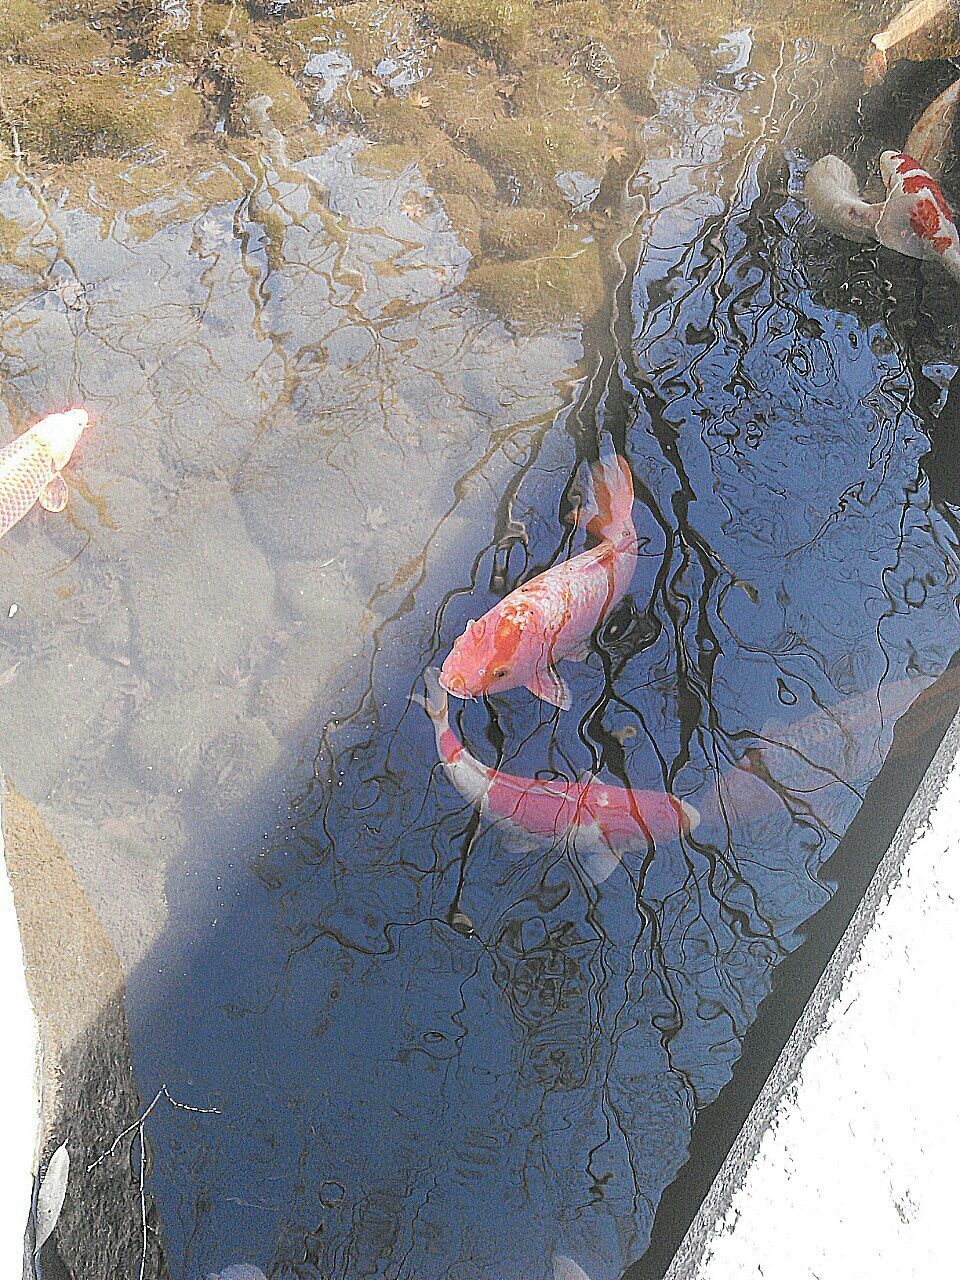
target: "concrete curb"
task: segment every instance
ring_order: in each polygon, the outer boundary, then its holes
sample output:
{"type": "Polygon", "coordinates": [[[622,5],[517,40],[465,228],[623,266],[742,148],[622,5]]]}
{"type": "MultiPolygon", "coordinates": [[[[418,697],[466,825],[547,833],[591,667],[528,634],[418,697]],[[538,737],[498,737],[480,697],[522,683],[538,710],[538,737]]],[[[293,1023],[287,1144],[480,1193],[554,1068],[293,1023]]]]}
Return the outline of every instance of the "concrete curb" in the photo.
{"type": "Polygon", "coordinates": [[[696,1280],[703,1275],[713,1241],[727,1229],[725,1222],[732,1205],[758,1155],[763,1140],[780,1109],[796,1089],[805,1058],[825,1023],[883,906],[899,878],[907,856],[941,796],[960,753],[960,715],[955,716],[862,899],[741,1130],[665,1274],[664,1280],[696,1280]]]}

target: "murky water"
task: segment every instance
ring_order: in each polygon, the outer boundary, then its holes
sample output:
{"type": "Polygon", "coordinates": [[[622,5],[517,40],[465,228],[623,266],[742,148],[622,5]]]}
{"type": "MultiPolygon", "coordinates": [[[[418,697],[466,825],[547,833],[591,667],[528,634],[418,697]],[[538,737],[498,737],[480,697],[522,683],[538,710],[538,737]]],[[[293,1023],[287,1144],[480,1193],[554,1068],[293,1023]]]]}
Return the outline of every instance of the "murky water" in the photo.
{"type": "Polygon", "coordinates": [[[895,721],[960,650],[953,442],[960,305],[949,278],[886,251],[848,244],[812,226],[799,194],[809,162],[834,149],[870,165],[954,76],[948,61],[904,62],[860,104],[862,60],[880,8],[821,3],[799,15],[741,6],[556,4],[508,12],[431,1],[423,12],[394,5],[139,5],[109,14],[22,5],[1,22],[12,56],[0,70],[0,376],[8,434],[65,403],[83,402],[95,420],[71,464],[68,515],[33,512],[0,546],[1,762],[62,839],[127,968],[133,1053],[145,1102],[163,1086],[183,1105],[150,1113],[148,1273],[206,1279],[244,1262],[271,1277],[549,1278],[556,1254],[607,1280],[643,1254],[660,1196],[685,1160],[692,1124],[725,1085],[777,965],[836,887],[821,872],[887,755],[895,721]],[[599,775],[685,798],[703,819],[684,840],[635,855],[599,886],[564,844],[518,854],[462,801],[437,766],[431,724],[410,696],[465,626],[515,586],[584,545],[563,520],[578,470],[610,442],[630,461],[642,551],[630,595],[601,628],[586,664],[566,665],[574,709],[559,713],[521,689],[457,707],[459,732],[481,758],[516,774],[599,775]]]}

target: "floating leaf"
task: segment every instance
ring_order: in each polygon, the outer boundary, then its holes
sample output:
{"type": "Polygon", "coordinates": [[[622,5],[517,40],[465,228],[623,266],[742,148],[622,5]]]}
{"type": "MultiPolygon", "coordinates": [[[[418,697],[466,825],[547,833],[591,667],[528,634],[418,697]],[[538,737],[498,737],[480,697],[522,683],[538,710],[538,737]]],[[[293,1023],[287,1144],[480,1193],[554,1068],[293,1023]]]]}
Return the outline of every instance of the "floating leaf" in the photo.
{"type": "Polygon", "coordinates": [[[70,1162],[68,1150],[64,1143],[55,1151],[49,1162],[38,1192],[36,1212],[36,1250],[39,1251],[54,1229],[61,1213],[66,1194],[70,1162]]]}
{"type": "Polygon", "coordinates": [[[590,1280],[590,1278],[580,1266],[571,1259],[563,1255],[554,1255],[553,1262],[554,1280],[590,1280]]]}

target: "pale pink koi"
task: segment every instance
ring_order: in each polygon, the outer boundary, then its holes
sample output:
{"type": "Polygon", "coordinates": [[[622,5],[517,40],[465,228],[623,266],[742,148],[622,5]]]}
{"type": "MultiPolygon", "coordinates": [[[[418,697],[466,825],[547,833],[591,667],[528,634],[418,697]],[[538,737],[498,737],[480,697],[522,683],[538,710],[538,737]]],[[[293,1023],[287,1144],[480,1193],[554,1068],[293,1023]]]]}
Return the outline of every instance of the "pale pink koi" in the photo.
{"type": "Polygon", "coordinates": [[[66,484],[60,472],[69,461],[83,430],[88,426],[88,415],[84,409],[72,409],[63,413],[50,415],[34,425],[0,450],[0,537],[5,534],[39,502],[44,509],[54,512],[62,511],[66,505],[68,496],[66,484]]]}
{"type": "Polygon", "coordinates": [[[524,685],[543,700],[569,710],[572,695],[555,665],[561,659],[584,660],[593,631],[627,592],[636,568],[638,541],[632,515],[634,497],[632,478],[624,459],[614,456],[602,461],[595,471],[585,504],[576,515],[576,521],[601,541],[596,546],[547,571],[518,588],[478,620],[469,623],[443,664],[440,676],[442,688],[456,697],[467,698],[524,685]]]}
{"type": "Polygon", "coordinates": [[[625,852],[649,849],[651,842],[674,840],[697,827],[701,817],[696,807],[665,792],[633,789],[592,779],[573,781],[536,779],[510,774],[483,764],[469,752],[449,725],[447,696],[433,668],[426,672],[426,698],[422,701],[434,726],[438,753],[446,774],[463,798],[479,809],[484,816],[512,837],[513,842],[532,847],[567,844],[586,861],[586,868],[595,882],[608,878],[625,852]]]}
{"type": "Polygon", "coordinates": [[[826,155],[812,165],[805,178],[804,194],[815,221],[831,231],[855,242],[875,242],[877,224],[883,207],[863,201],[855,174],[847,163],[835,155],[826,155]]]}

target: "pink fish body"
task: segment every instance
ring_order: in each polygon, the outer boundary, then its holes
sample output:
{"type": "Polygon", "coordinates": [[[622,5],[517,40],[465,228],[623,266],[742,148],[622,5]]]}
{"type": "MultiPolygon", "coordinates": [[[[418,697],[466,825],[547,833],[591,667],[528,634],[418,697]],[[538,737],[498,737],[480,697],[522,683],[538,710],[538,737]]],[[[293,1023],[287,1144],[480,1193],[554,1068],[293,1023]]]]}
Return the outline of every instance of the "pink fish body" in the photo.
{"type": "Polygon", "coordinates": [[[596,546],[547,571],[518,588],[478,620],[470,622],[444,662],[440,675],[441,688],[459,698],[473,698],[480,694],[525,686],[545,701],[569,710],[572,695],[555,665],[561,659],[584,660],[593,631],[627,591],[636,570],[638,539],[632,515],[634,496],[631,476],[624,459],[614,456],[601,462],[594,472],[591,493],[575,520],[601,541],[596,546]]]}
{"type": "Polygon", "coordinates": [[[60,470],[67,464],[82,433],[88,424],[88,415],[84,409],[72,409],[62,413],[48,416],[28,429],[0,450],[0,536],[2,536],[30,511],[36,502],[49,511],[60,512],[66,506],[68,493],[60,470]]]}
{"type": "Polygon", "coordinates": [[[449,779],[464,798],[481,810],[482,814],[526,847],[549,846],[566,841],[588,860],[588,869],[595,880],[604,880],[618,864],[624,852],[648,849],[651,841],[678,839],[682,831],[695,829],[701,817],[691,804],[663,792],[631,789],[593,779],[582,781],[546,780],[509,774],[482,764],[466,748],[449,725],[447,696],[433,668],[425,674],[427,694],[424,704],[435,728],[438,754],[449,779]]]}
{"type": "Polygon", "coordinates": [[[952,212],[937,181],[909,154],[887,151],[881,155],[880,168],[888,193],[877,226],[877,237],[881,243],[908,256],[938,262],[955,278],[960,279],[960,241],[952,212]]]}

